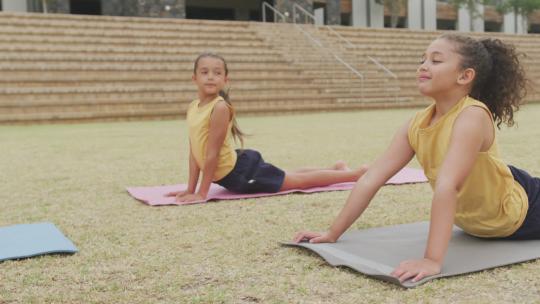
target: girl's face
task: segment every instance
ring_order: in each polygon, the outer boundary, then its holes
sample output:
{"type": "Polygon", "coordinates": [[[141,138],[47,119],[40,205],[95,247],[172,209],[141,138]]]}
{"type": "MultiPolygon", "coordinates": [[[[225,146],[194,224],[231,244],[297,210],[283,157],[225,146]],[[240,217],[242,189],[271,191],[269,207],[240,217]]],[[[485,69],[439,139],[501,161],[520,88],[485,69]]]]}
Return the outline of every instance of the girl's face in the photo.
{"type": "Polygon", "coordinates": [[[192,77],[193,81],[197,85],[199,93],[205,96],[210,96],[219,94],[219,91],[222,90],[227,83],[228,82],[228,78],[226,74],[224,62],[221,59],[212,57],[203,57],[199,59],[195,73],[192,77]]]}
{"type": "Polygon", "coordinates": [[[460,65],[461,61],[461,57],[455,50],[455,45],[451,42],[445,39],[435,39],[429,46],[422,57],[421,64],[417,71],[417,82],[420,93],[429,97],[435,98],[462,86],[462,82],[463,74],[460,65]]]}

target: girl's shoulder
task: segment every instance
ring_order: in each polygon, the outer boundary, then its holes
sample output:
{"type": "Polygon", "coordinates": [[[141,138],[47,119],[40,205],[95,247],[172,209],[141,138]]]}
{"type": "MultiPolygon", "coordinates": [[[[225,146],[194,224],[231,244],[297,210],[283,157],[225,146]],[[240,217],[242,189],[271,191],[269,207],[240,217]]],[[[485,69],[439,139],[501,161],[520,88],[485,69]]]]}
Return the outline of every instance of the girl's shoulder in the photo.
{"type": "Polygon", "coordinates": [[[461,110],[458,116],[467,116],[470,118],[480,118],[487,115],[490,119],[489,119],[493,124],[493,116],[488,106],[484,103],[476,99],[471,97],[467,97],[464,102],[461,110]]]}
{"type": "Polygon", "coordinates": [[[468,96],[467,96],[464,101],[462,107],[465,108],[471,106],[475,106],[483,108],[489,111],[489,109],[486,104],[472,97],[468,96]]]}
{"type": "Polygon", "coordinates": [[[193,108],[197,106],[199,102],[199,100],[197,99],[193,100],[189,103],[189,104],[187,108],[188,111],[193,108]]]}

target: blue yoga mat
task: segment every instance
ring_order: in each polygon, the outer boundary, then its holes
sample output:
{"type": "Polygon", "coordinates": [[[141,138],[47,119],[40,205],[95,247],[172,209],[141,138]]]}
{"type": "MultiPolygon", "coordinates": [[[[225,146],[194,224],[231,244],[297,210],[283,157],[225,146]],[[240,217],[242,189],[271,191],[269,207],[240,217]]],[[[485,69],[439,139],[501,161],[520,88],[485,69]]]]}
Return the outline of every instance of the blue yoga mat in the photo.
{"type": "Polygon", "coordinates": [[[74,253],[78,251],[74,244],[59,231],[53,223],[36,223],[34,224],[22,224],[4,227],[0,227],[0,261],[11,259],[25,258],[52,253],[74,253]]]}

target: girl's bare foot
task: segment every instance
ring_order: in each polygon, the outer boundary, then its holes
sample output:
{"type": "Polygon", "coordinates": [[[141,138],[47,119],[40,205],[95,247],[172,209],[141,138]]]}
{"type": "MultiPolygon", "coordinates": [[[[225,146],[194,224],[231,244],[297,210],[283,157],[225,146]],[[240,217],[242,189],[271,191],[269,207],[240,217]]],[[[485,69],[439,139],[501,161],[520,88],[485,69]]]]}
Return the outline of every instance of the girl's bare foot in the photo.
{"type": "Polygon", "coordinates": [[[358,173],[358,177],[360,177],[369,169],[369,165],[365,164],[361,165],[356,171],[358,173]]]}
{"type": "Polygon", "coordinates": [[[340,160],[341,161],[337,161],[332,168],[335,170],[345,171],[349,171],[351,170],[347,165],[345,162],[340,160]]]}

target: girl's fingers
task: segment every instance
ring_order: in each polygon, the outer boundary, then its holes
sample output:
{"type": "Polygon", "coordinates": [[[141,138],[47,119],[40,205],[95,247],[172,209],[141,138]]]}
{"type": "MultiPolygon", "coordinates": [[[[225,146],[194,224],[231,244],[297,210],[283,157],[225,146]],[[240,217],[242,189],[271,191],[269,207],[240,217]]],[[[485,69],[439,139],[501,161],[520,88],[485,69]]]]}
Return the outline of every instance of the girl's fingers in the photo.
{"type": "Polygon", "coordinates": [[[188,200],[189,198],[189,196],[179,196],[177,193],[176,197],[176,201],[179,202],[184,202],[188,200]]]}
{"type": "Polygon", "coordinates": [[[419,274],[415,276],[412,280],[414,282],[416,282],[422,279],[426,276],[426,273],[422,271],[418,273],[419,274]]]}
{"type": "Polygon", "coordinates": [[[302,241],[302,240],[306,238],[305,233],[306,232],[298,232],[295,236],[293,240],[296,243],[298,243],[302,241]]]}
{"type": "Polygon", "coordinates": [[[318,243],[325,242],[325,241],[322,236],[317,236],[312,238],[308,241],[311,243],[318,243]]]}
{"type": "Polygon", "coordinates": [[[397,278],[399,278],[404,272],[405,271],[399,268],[397,268],[390,274],[393,276],[397,278]]]}
{"type": "Polygon", "coordinates": [[[183,196],[177,196],[179,200],[180,201],[185,202],[194,201],[197,199],[194,196],[190,195],[185,195],[183,196]]]}
{"type": "Polygon", "coordinates": [[[404,272],[399,278],[400,282],[403,282],[410,278],[414,276],[415,274],[412,273],[408,271],[404,272]]]}
{"type": "Polygon", "coordinates": [[[293,239],[294,243],[298,243],[305,240],[307,241],[319,236],[320,236],[320,234],[306,231],[301,231],[303,232],[298,232],[293,239]]]}

